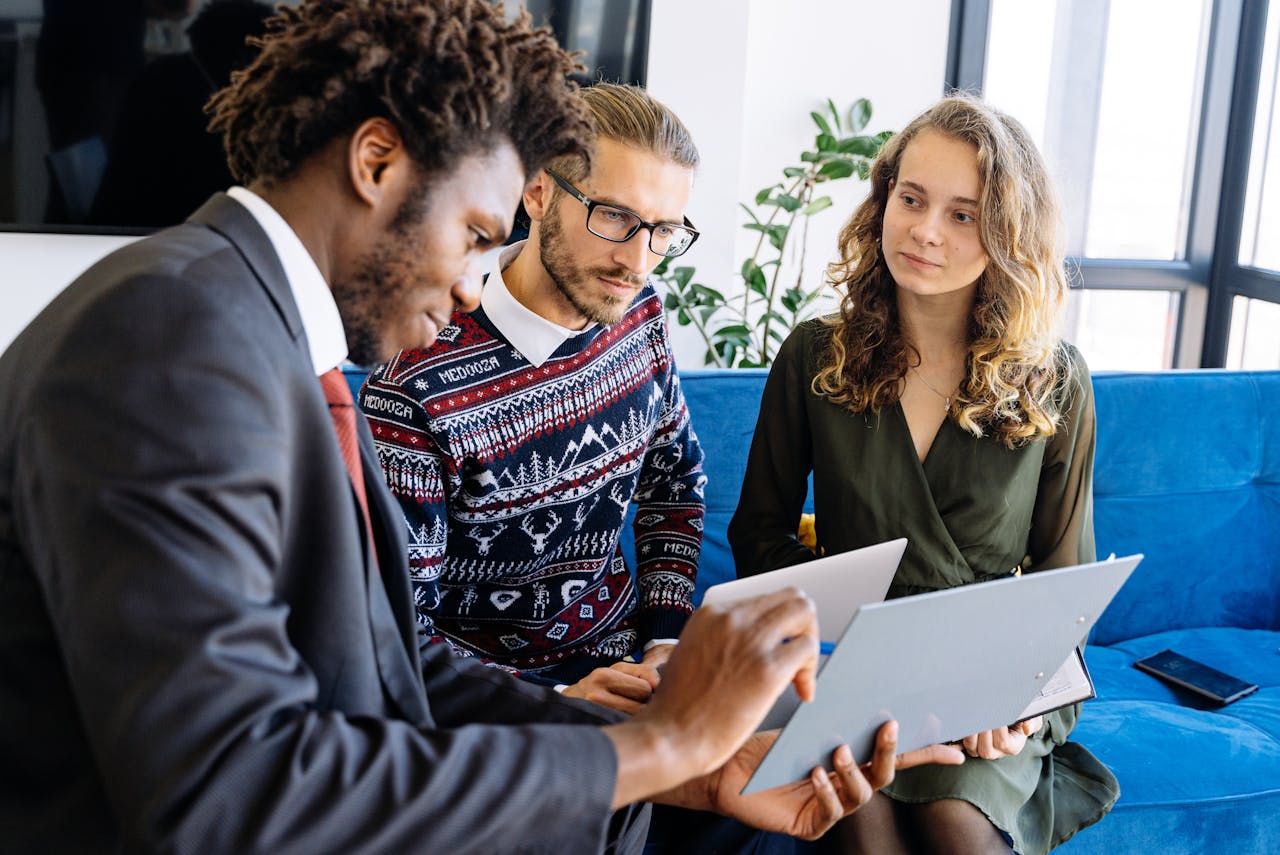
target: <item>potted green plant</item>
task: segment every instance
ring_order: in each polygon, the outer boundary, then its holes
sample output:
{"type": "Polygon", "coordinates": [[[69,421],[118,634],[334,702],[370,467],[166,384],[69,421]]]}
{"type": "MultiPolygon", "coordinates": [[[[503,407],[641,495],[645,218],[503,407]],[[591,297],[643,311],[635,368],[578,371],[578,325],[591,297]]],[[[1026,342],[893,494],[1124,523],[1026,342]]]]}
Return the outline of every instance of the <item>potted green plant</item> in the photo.
{"type": "Polygon", "coordinates": [[[868,99],[858,99],[842,114],[829,98],[825,112],[810,112],[817,129],[813,148],[800,153],[799,164],[783,168],[783,180],[758,191],[751,205],[739,204],[748,217],[742,227],[758,235],[753,250],[737,271],[744,285],[742,295],[729,299],[720,291],[695,280],[695,268],[687,266],[670,267],[670,259],[662,261],[653,274],[665,287],[664,305],[669,319],[682,326],[694,326],[706,342],[705,365],[720,367],[764,367],[769,365],[789,330],[812,314],[813,304],[822,292],[822,280],[807,285],[803,262],[810,218],[832,206],[832,198],[822,193],[828,183],[855,177],[866,180],[876,153],[893,132],[863,134],[873,111],[868,99]],[[792,277],[782,264],[789,249],[799,261],[792,277]]]}

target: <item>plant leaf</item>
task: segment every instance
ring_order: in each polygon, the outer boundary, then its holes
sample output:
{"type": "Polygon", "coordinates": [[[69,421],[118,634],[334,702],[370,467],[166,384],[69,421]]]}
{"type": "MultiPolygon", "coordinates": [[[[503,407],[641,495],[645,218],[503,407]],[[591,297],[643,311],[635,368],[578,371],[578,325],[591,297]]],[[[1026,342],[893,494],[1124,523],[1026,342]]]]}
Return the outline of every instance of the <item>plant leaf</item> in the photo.
{"type": "Polygon", "coordinates": [[[791,178],[795,178],[800,177],[806,174],[807,170],[800,167],[786,167],[783,171],[784,176],[791,178]]]}
{"type": "Polygon", "coordinates": [[[830,134],[819,134],[816,139],[816,146],[819,152],[832,152],[836,150],[838,144],[836,138],[830,134]]]}
{"type": "Polygon", "coordinates": [[[665,295],[663,303],[664,309],[670,312],[675,310],[680,306],[680,302],[676,294],[669,292],[665,295]]]}
{"type": "Polygon", "coordinates": [[[748,289],[763,296],[767,295],[767,281],[763,271],[752,259],[747,259],[744,263],[741,271],[745,283],[748,289]]]}
{"type": "Polygon", "coordinates": [[[723,304],[727,301],[722,293],[714,289],[699,283],[695,283],[692,287],[695,293],[704,298],[704,301],[712,305],[723,304]]]}
{"type": "Polygon", "coordinates": [[[815,163],[822,159],[822,155],[817,152],[811,151],[805,151],[800,156],[801,162],[815,163]]]}
{"type": "Polygon", "coordinates": [[[799,306],[802,309],[806,307],[821,297],[823,292],[821,288],[817,288],[805,294],[799,306]]]}
{"type": "Polygon", "coordinates": [[[855,173],[855,166],[850,160],[832,160],[821,167],[818,173],[831,179],[837,179],[849,177],[855,173]]]}
{"type": "Polygon", "coordinates": [[[803,209],[803,215],[810,216],[832,206],[833,202],[829,196],[824,196],[814,200],[803,209]]]}
{"type": "Polygon", "coordinates": [[[775,249],[781,250],[786,240],[789,230],[789,226],[775,224],[767,227],[766,233],[770,243],[775,249]]]}
{"type": "Polygon", "coordinates": [[[799,208],[801,204],[801,200],[793,196],[786,194],[779,194],[774,200],[778,206],[789,213],[793,212],[799,208]]]}
{"type": "Polygon", "coordinates": [[[850,108],[848,125],[851,132],[856,133],[862,131],[868,123],[872,114],[872,106],[869,100],[865,98],[860,98],[853,103],[850,108]]]}
{"type": "Polygon", "coordinates": [[[692,319],[684,308],[680,308],[677,313],[677,321],[680,326],[687,326],[692,323],[692,319]]]}
{"type": "Polygon", "coordinates": [[[766,235],[775,249],[780,249],[782,244],[785,240],[790,227],[784,224],[748,223],[743,225],[744,229],[760,232],[766,235]]]}
{"type": "Polygon", "coordinates": [[[828,108],[832,117],[834,126],[837,132],[841,130],[841,121],[838,109],[832,99],[828,98],[827,103],[828,108]]]}
{"type": "Polygon", "coordinates": [[[750,217],[753,222],[759,223],[759,219],[755,213],[749,207],[742,203],[739,203],[739,207],[750,217]]]}
{"type": "Polygon", "coordinates": [[[695,272],[695,268],[691,267],[679,267],[672,271],[671,277],[681,290],[686,289],[695,272]]]}
{"type": "Polygon", "coordinates": [[[853,136],[841,140],[838,145],[838,149],[843,153],[854,154],[874,159],[883,143],[877,136],[853,136]]]}
{"type": "Polygon", "coordinates": [[[732,361],[736,356],[739,348],[731,343],[724,341],[719,341],[712,348],[724,359],[726,363],[732,365],[732,361]]]}
{"type": "Polygon", "coordinates": [[[774,190],[781,186],[776,184],[759,190],[754,198],[755,204],[760,205],[766,201],[774,190]]]}
{"type": "Polygon", "coordinates": [[[832,135],[832,130],[830,124],[826,121],[824,117],[817,112],[810,112],[811,117],[823,135],[832,135]]]}

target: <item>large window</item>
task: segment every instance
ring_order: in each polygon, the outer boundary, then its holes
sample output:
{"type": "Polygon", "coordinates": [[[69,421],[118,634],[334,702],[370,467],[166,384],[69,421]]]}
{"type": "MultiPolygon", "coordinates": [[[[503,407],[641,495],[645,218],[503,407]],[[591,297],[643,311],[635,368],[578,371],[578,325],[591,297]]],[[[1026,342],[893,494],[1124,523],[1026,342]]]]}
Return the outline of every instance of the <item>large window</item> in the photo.
{"type": "Polygon", "coordinates": [[[955,0],[948,86],[980,90],[989,101],[1020,119],[1038,142],[1054,172],[1062,196],[1069,254],[1079,275],[1064,316],[1064,334],[1079,345],[1094,368],[1144,369],[1199,366],[1280,367],[1280,347],[1265,345],[1280,339],[1280,291],[1280,118],[1276,109],[1280,7],[1278,0],[955,0]]]}
{"type": "Polygon", "coordinates": [[[1254,112],[1255,118],[1250,151],[1245,207],[1238,258],[1239,264],[1280,272],[1280,118],[1277,114],[1277,61],[1280,36],[1280,8],[1269,9],[1261,70],[1254,112]]]}

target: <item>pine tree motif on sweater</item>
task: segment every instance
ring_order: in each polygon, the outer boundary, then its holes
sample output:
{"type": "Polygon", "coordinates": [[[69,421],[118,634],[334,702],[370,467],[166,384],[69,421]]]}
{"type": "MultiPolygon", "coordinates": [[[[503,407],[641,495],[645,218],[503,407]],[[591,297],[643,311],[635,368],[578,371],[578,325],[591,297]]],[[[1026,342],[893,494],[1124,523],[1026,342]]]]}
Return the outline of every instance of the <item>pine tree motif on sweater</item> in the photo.
{"type": "Polygon", "coordinates": [[[659,298],[648,286],[620,323],[569,339],[540,367],[533,367],[480,312],[456,316],[430,348],[403,353],[371,377],[360,398],[373,431],[385,477],[406,515],[411,573],[421,624],[438,640],[499,666],[530,673],[580,657],[616,661],[648,639],[675,637],[689,616],[703,525],[702,451],[692,430],[670,350],[659,298]],[[619,543],[627,513],[634,502],[637,565],[634,583],[619,543]]]}

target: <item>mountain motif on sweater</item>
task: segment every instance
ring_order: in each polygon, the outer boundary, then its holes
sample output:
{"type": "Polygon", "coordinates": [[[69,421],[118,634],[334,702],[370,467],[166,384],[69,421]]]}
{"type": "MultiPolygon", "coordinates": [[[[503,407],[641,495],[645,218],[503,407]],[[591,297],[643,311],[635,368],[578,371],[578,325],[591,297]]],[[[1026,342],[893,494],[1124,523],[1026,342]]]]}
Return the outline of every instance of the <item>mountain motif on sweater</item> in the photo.
{"type": "Polygon", "coordinates": [[[569,338],[543,365],[534,368],[482,313],[457,314],[430,348],[404,352],[371,376],[360,397],[374,434],[383,471],[407,518],[412,579],[421,624],[436,639],[500,667],[531,673],[580,657],[617,661],[647,639],[676,637],[690,613],[704,514],[702,456],[679,385],[659,299],[647,286],[620,323],[569,338]],[[624,560],[620,541],[628,511],[634,503],[637,564],[634,579],[624,560]]]}

